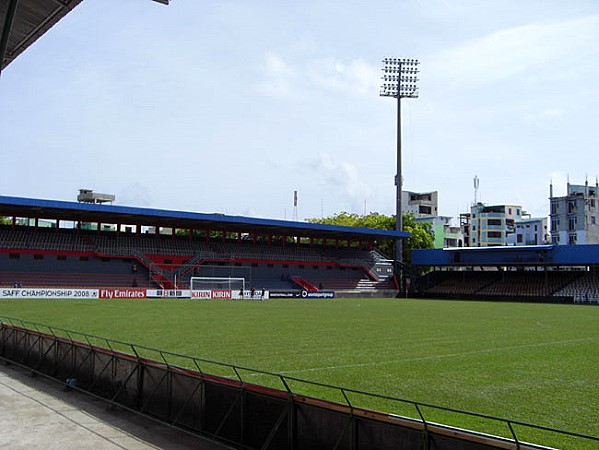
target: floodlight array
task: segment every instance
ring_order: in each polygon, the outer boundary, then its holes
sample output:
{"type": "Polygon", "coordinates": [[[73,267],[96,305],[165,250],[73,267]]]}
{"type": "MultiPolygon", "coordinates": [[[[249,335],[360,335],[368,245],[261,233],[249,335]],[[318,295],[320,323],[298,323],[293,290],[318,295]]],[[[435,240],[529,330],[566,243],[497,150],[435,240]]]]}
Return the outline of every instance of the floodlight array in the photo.
{"type": "Polygon", "coordinates": [[[417,79],[419,61],[414,59],[396,58],[384,58],[382,71],[383,73],[380,94],[382,96],[401,98],[418,98],[418,93],[417,79]]]}

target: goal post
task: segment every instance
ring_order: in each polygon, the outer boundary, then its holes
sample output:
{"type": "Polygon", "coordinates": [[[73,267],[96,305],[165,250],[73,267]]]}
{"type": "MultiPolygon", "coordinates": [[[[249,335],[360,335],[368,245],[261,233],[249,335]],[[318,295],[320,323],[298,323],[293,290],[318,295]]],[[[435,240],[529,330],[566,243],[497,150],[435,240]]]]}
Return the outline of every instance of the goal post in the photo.
{"type": "Polygon", "coordinates": [[[234,299],[243,298],[243,294],[245,291],[245,278],[235,277],[190,277],[190,283],[191,297],[201,299],[219,298],[224,299],[234,299]]]}
{"type": "Polygon", "coordinates": [[[224,289],[229,290],[245,290],[245,278],[229,277],[190,277],[190,290],[222,290],[224,289]]]}

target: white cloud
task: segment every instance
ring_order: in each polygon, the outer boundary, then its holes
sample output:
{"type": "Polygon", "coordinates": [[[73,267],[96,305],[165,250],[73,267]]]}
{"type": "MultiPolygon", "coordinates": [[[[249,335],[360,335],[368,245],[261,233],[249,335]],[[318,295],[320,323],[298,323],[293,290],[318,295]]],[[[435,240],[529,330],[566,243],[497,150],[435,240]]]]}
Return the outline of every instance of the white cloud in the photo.
{"type": "Polygon", "coordinates": [[[572,20],[540,24],[530,24],[493,32],[479,39],[453,48],[438,55],[431,63],[429,71],[441,77],[465,84],[483,85],[521,74],[535,68],[542,68],[547,71],[547,76],[553,79],[562,71],[566,71],[572,76],[572,61],[582,61],[599,52],[598,44],[599,40],[599,14],[572,20]]]}
{"type": "Polygon", "coordinates": [[[324,188],[328,191],[334,192],[336,197],[343,196],[354,210],[359,210],[365,199],[372,197],[373,191],[372,187],[361,178],[359,169],[353,164],[349,162],[341,160],[334,160],[330,154],[324,153],[320,153],[317,158],[310,161],[306,164],[313,178],[319,180],[324,184],[324,188]]]}
{"type": "Polygon", "coordinates": [[[524,121],[529,123],[542,122],[550,120],[558,119],[564,115],[564,110],[560,108],[556,107],[554,108],[547,108],[543,110],[536,112],[532,113],[528,113],[524,115],[524,121]]]}
{"type": "Polygon", "coordinates": [[[263,95],[281,98],[290,98],[297,97],[297,89],[294,89],[294,85],[297,85],[297,78],[293,69],[279,56],[272,52],[265,54],[265,60],[262,68],[266,79],[256,86],[256,90],[263,95]]]}
{"type": "Polygon", "coordinates": [[[311,85],[319,89],[335,91],[351,95],[371,95],[376,89],[379,83],[380,77],[379,71],[373,66],[368,64],[362,60],[354,60],[348,63],[332,58],[328,58],[323,60],[317,60],[310,63],[307,72],[311,85]]]}
{"type": "Polygon", "coordinates": [[[142,207],[151,206],[155,206],[150,190],[148,187],[139,183],[134,183],[122,187],[116,199],[118,204],[122,204],[142,207]]]}
{"type": "Polygon", "coordinates": [[[295,75],[292,69],[277,55],[273,53],[268,53],[266,56],[265,66],[268,73],[272,75],[287,76],[291,75],[295,75]]]}
{"type": "Polygon", "coordinates": [[[358,95],[371,96],[376,90],[379,83],[380,75],[377,68],[360,59],[346,62],[332,57],[321,59],[312,59],[292,65],[274,52],[268,52],[265,57],[263,68],[265,80],[257,85],[258,92],[275,97],[298,98],[311,94],[317,94],[326,91],[340,93],[353,96],[358,95]]]}

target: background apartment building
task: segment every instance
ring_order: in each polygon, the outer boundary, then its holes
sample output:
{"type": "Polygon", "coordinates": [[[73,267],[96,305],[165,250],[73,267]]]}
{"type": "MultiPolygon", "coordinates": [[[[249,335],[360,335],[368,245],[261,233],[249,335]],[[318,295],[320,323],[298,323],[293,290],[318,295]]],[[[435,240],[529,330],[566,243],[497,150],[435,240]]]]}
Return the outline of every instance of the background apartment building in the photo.
{"type": "Polygon", "coordinates": [[[523,218],[515,222],[516,228],[515,233],[508,235],[507,240],[507,245],[514,245],[518,246],[529,245],[540,245],[547,244],[549,241],[548,218],[544,217],[542,218],[523,218]]]}
{"type": "Polygon", "coordinates": [[[551,231],[551,242],[556,245],[599,244],[599,184],[596,180],[596,186],[589,186],[588,181],[583,185],[571,185],[568,181],[567,188],[567,195],[562,197],[553,197],[553,184],[550,185],[550,209],[551,231]]]}
{"type": "Polygon", "coordinates": [[[413,214],[415,218],[438,216],[438,192],[436,191],[422,193],[418,193],[409,191],[402,191],[402,210],[403,214],[413,214]]]}
{"type": "Polygon", "coordinates": [[[467,246],[476,247],[486,247],[507,245],[511,235],[516,233],[516,222],[522,220],[522,208],[518,205],[497,205],[487,206],[480,202],[473,205],[469,214],[462,214],[460,217],[460,223],[465,235],[464,239],[467,246]]]}

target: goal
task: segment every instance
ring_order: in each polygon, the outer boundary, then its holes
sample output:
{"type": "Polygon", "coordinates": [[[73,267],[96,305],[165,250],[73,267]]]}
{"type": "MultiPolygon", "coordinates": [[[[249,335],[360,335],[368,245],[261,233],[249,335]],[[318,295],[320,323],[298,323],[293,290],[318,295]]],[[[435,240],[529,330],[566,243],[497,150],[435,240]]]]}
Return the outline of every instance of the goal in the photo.
{"type": "Polygon", "coordinates": [[[210,291],[214,290],[219,291],[232,291],[237,293],[245,291],[245,278],[223,277],[191,277],[190,282],[190,287],[191,291],[210,291]]]}

